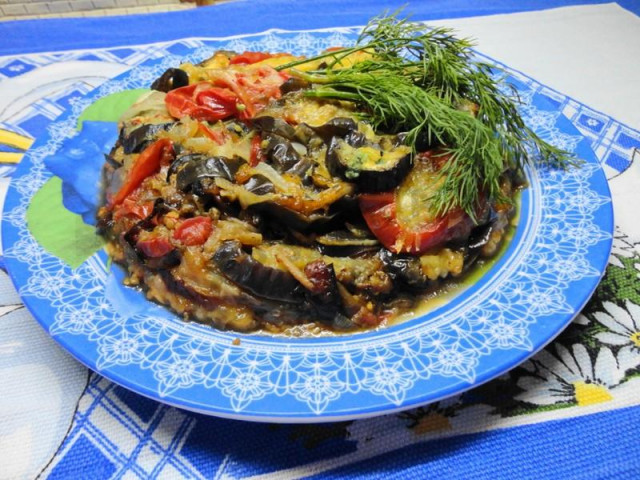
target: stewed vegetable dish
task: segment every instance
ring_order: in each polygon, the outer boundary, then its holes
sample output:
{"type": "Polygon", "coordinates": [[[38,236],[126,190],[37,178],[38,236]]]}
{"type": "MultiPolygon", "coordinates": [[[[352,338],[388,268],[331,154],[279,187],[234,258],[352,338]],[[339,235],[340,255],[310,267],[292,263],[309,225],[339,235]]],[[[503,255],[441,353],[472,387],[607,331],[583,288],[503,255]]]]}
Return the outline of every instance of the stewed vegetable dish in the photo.
{"type": "Polygon", "coordinates": [[[345,332],[387,324],[445,281],[462,277],[478,260],[496,255],[515,210],[513,196],[522,183],[522,166],[533,160],[559,165],[570,161],[565,154],[542,141],[524,125],[511,98],[493,77],[489,66],[473,60],[468,42],[454,38],[447,30],[429,28],[390,16],[371,20],[354,47],[334,48],[310,59],[281,53],[219,51],[198,65],[186,63],[167,70],[121,118],[119,138],[104,166],[104,202],[98,213],[98,230],[108,241],[108,253],[128,270],[127,284],[145,289],[147,296],[185,317],[223,329],[282,332],[295,325],[311,324],[316,328],[345,332]]]}

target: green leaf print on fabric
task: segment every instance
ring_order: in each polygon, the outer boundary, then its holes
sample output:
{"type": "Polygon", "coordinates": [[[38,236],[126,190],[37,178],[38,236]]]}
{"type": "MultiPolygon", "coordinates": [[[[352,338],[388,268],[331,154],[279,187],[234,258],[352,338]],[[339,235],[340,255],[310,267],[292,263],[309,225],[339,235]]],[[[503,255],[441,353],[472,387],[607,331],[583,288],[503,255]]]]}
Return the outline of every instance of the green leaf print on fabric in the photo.
{"type": "Polygon", "coordinates": [[[125,111],[143,94],[150,91],[149,89],[132,89],[114,93],[99,99],[84,110],[78,119],[77,128],[80,131],[83,121],[110,121],[117,122],[125,111]]]}
{"type": "MultiPolygon", "coordinates": [[[[34,237],[43,248],[75,269],[103,246],[103,241],[95,232],[95,228],[84,223],[81,216],[71,212],[63,205],[62,182],[59,177],[53,177],[36,193],[31,202],[27,211],[27,223],[30,231],[34,237]]],[[[148,89],[134,89],[115,93],[99,99],[83,111],[77,122],[77,129],[81,132],[84,121],[117,122],[123,113],[143,94],[149,91],[148,89]]]]}
{"type": "Polygon", "coordinates": [[[52,177],[34,196],[27,210],[27,222],[29,230],[41,246],[50,253],[59,258],[73,268],[76,268],[103,246],[102,238],[95,233],[95,228],[84,223],[82,217],[67,210],[62,203],[62,181],[57,177],[52,177]]]}

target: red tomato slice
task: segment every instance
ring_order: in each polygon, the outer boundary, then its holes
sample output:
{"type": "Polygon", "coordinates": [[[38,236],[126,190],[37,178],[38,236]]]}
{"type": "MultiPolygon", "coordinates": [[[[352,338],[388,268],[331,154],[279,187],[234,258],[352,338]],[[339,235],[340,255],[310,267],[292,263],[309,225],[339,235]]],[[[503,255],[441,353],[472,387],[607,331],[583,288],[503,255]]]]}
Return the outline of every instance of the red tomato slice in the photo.
{"type": "Polygon", "coordinates": [[[218,145],[222,145],[226,142],[228,138],[227,134],[223,131],[219,130],[213,130],[201,123],[198,125],[198,129],[206,136],[217,143],[218,145]]]}
{"type": "Polygon", "coordinates": [[[280,98],[280,86],[289,76],[270,67],[264,66],[248,67],[242,71],[224,70],[210,72],[211,82],[201,82],[172,90],[166,94],[165,103],[170,115],[176,118],[189,116],[197,120],[213,122],[235,116],[243,120],[250,119],[267,105],[272,98],[280,98]]]}
{"type": "Polygon", "coordinates": [[[261,144],[262,140],[260,135],[258,133],[252,138],[251,145],[249,164],[252,167],[254,167],[260,163],[263,159],[263,153],[261,148],[261,144]]]}
{"type": "Polygon", "coordinates": [[[189,111],[197,107],[194,100],[192,99],[193,93],[197,85],[194,84],[179,88],[169,91],[165,97],[165,104],[170,115],[176,118],[180,118],[189,114],[189,111]]]}
{"type": "Polygon", "coordinates": [[[152,213],[154,205],[154,201],[141,202],[136,198],[134,193],[126,198],[121,204],[114,209],[113,219],[117,220],[125,216],[130,215],[134,216],[142,220],[148,217],[152,213]]]}
{"type": "Polygon", "coordinates": [[[181,118],[185,116],[189,116],[197,120],[209,121],[213,122],[233,116],[236,112],[237,96],[227,89],[216,87],[207,82],[202,82],[190,85],[169,91],[165,98],[165,104],[170,115],[176,118],[181,118]]]}
{"type": "Polygon", "coordinates": [[[216,87],[211,87],[198,92],[194,96],[196,104],[200,106],[211,110],[215,116],[221,116],[218,119],[229,117],[236,113],[237,109],[238,97],[232,92],[227,89],[216,87]]]}
{"type": "Polygon", "coordinates": [[[212,221],[210,217],[199,216],[183,220],[173,232],[173,238],[182,242],[183,244],[188,246],[201,245],[206,241],[213,231],[212,221]]]}
{"type": "Polygon", "coordinates": [[[423,225],[418,229],[403,227],[398,220],[396,212],[396,201],[394,191],[376,194],[361,194],[359,200],[360,208],[367,224],[378,240],[389,250],[395,253],[420,253],[446,240],[446,227],[448,223],[444,217],[423,225]]]}
{"type": "Polygon", "coordinates": [[[254,52],[246,51],[241,54],[236,55],[230,59],[230,64],[253,64],[264,60],[270,58],[277,56],[281,56],[283,54],[274,54],[263,52],[254,52]]]}
{"type": "Polygon", "coordinates": [[[162,164],[168,162],[173,155],[173,147],[171,141],[165,138],[157,140],[140,153],[128,174],[124,183],[120,189],[110,202],[111,206],[120,204],[148,177],[159,171],[162,164]]]}
{"type": "Polygon", "coordinates": [[[467,237],[474,225],[470,217],[459,209],[452,210],[445,215],[435,216],[429,210],[429,200],[437,188],[439,177],[437,171],[448,159],[444,156],[431,157],[429,153],[416,156],[414,168],[400,186],[393,191],[373,194],[362,194],[359,198],[360,209],[366,222],[374,235],[386,248],[395,253],[419,254],[453,239],[467,237]]]}
{"type": "Polygon", "coordinates": [[[148,258],[159,258],[171,252],[174,248],[167,238],[160,236],[141,240],[136,243],[136,247],[148,258]]]}
{"type": "Polygon", "coordinates": [[[215,80],[216,84],[226,88],[236,95],[242,106],[238,113],[238,117],[242,119],[247,119],[253,117],[257,112],[250,95],[248,93],[247,89],[242,86],[241,83],[247,83],[242,80],[245,75],[244,73],[234,73],[230,71],[222,71],[217,73],[215,80]]]}

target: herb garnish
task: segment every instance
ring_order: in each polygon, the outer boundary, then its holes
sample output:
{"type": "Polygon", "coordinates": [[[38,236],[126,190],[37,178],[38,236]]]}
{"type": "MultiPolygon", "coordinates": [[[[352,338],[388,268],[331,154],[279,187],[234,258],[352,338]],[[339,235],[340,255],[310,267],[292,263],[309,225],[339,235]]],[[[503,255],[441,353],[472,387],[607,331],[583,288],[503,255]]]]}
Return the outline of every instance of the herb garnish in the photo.
{"type": "Polygon", "coordinates": [[[293,62],[277,67],[312,84],[313,88],[304,91],[304,96],[352,101],[365,109],[367,119],[373,126],[394,133],[407,131],[406,144],[414,146],[419,139],[430,145],[441,145],[452,157],[440,171],[444,180],[432,198],[431,207],[441,215],[459,206],[473,218],[481,194],[504,201],[500,188],[500,176],[508,168],[521,169],[526,163],[536,163],[563,168],[578,162],[567,152],[547,143],[526,126],[516,108],[517,96],[511,86],[493,78],[491,73],[495,66],[473,59],[472,42],[466,39],[456,39],[447,28],[425,29],[424,25],[393,15],[373,18],[365,27],[354,46],[293,62]],[[369,52],[366,59],[346,67],[340,62],[355,52],[369,52]],[[294,67],[324,59],[325,68],[309,72],[301,72],[294,67]]]}

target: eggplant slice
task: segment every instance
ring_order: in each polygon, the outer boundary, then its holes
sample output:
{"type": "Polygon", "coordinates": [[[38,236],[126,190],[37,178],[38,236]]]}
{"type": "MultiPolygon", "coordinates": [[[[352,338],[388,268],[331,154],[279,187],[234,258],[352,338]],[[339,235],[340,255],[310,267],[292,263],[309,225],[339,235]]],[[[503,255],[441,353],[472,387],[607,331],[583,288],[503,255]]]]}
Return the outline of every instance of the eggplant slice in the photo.
{"type": "Polygon", "coordinates": [[[213,257],[213,262],[224,276],[242,288],[257,296],[262,298],[290,303],[302,303],[304,299],[304,289],[290,273],[262,265],[248,254],[242,250],[242,245],[237,241],[225,241],[216,251],[213,257]]]}
{"type": "Polygon", "coordinates": [[[132,130],[128,133],[125,133],[125,129],[121,129],[119,139],[125,154],[140,153],[147,146],[156,139],[157,134],[161,131],[167,130],[176,124],[172,122],[167,123],[153,124],[146,124],[132,130]]]}
{"type": "Polygon", "coordinates": [[[185,71],[178,68],[169,68],[157,79],[151,84],[151,89],[163,92],[168,92],[174,89],[186,86],[189,84],[189,79],[188,75],[185,71]]]}
{"type": "Polygon", "coordinates": [[[412,149],[405,145],[398,145],[386,150],[377,144],[367,143],[361,145],[361,141],[351,141],[334,136],[329,145],[326,156],[326,163],[329,170],[333,175],[338,175],[356,184],[361,192],[378,192],[391,190],[401,183],[411,169],[412,163],[412,149]]]}
{"type": "Polygon", "coordinates": [[[177,158],[170,167],[167,173],[167,181],[171,175],[176,174],[176,187],[183,192],[192,191],[196,194],[203,194],[201,187],[203,179],[214,178],[223,178],[229,181],[233,181],[235,175],[241,165],[245,163],[243,159],[239,157],[228,158],[224,157],[208,157],[202,154],[188,154],[177,158]]]}

